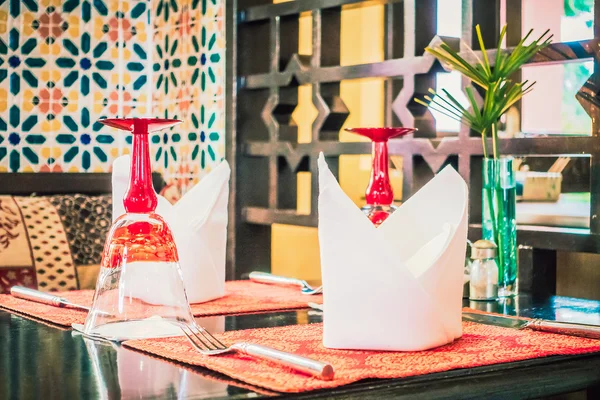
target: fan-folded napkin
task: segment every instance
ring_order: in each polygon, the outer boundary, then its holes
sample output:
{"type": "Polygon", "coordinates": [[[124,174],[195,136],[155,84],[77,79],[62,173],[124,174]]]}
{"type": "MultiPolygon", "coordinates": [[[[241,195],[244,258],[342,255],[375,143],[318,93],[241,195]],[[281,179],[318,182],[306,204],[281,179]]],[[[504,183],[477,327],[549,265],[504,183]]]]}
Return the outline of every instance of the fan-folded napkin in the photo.
{"type": "Polygon", "coordinates": [[[466,249],[467,228],[468,192],[466,183],[452,167],[445,168],[401,206],[377,228],[343,191],[321,154],[319,158],[319,236],[324,294],[324,346],[331,348],[376,350],[413,351],[425,350],[449,343],[462,335],[461,312],[462,308],[463,274],[466,249]]]}
{"type": "MultiPolygon", "coordinates": [[[[226,236],[228,217],[227,211],[229,188],[230,170],[227,160],[223,162],[180,198],[176,204],[172,205],[163,197],[158,194],[158,206],[156,211],[168,224],[172,231],[177,249],[187,296],[190,303],[201,303],[224,296],[225,288],[226,236]]],[[[130,157],[126,155],[118,158],[113,162],[112,182],[113,190],[113,220],[125,213],[123,199],[129,183],[130,157]]],[[[161,281],[156,279],[156,291],[144,289],[144,292],[160,293],[161,281]]],[[[139,273],[153,273],[147,270],[139,273]]]]}

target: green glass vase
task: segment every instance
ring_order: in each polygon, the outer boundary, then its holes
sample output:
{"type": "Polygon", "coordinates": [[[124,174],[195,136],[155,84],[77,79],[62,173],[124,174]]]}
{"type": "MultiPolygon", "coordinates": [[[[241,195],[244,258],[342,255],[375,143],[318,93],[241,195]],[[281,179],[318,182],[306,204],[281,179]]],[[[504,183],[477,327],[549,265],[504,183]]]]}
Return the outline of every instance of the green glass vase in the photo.
{"type": "Polygon", "coordinates": [[[513,169],[513,157],[502,157],[498,159],[484,158],[483,163],[483,174],[482,205],[483,215],[482,228],[483,238],[494,242],[498,248],[497,262],[499,271],[498,293],[500,297],[509,297],[517,294],[517,278],[518,268],[516,230],[516,190],[515,173],[513,169]]]}

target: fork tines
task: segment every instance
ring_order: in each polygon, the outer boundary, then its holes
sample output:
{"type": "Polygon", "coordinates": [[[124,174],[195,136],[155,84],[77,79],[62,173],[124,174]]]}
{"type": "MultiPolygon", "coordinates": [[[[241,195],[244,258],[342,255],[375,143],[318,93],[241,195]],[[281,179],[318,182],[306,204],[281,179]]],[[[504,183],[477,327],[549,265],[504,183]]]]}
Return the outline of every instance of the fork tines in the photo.
{"type": "Polygon", "coordinates": [[[228,348],[211,334],[203,328],[196,325],[191,327],[185,324],[181,324],[181,328],[183,332],[195,348],[201,352],[206,351],[220,350],[224,350],[228,348]]]}

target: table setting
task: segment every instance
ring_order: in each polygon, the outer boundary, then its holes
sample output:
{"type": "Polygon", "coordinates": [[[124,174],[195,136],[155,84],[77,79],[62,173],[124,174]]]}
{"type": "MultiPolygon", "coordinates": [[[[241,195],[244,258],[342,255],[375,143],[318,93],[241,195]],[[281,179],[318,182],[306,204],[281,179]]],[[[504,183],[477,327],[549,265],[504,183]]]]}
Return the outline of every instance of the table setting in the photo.
{"type": "MultiPolygon", "coordinates": [[[[194,317],[203,317],[217,315],[226,315],[283,310],[302,309],[307,308],[307,297],[294,287],[260,284],[245,280],[246,281],[226,281],[225,286],[225,295],[218,299],[203,303],[190,305],[194,317]]],[[[73,323],[83,323],[87,314],[86,310],[80,310],[70,306],[66,307],[57,307],[49,304],[39,303],[40,299],[27,300],[11,295],[0,295],[0,307],[21,313],[59,325],[69,326],[73,323]]],[[[90,290],[60,292],[60,297],[72,303],[90,307],[92,303],[94,292],[90,290]]],[[[322,295],[316,295],[309,298],[312,300],[321,301],[322,295]]],[[[36,297],[45,293],[36,291],[36,297]]]]}
{"type": "MultiPolygon", "coordinates": [[[[303,280],[254,270],[247,280],[225,282],[225,260],[229,167],[225,161],[173,206],[156,194],[151,184],[147,133],[178,124],[175,120],[108,119],[101,123],[133,132],[133,156],[117,158],[113,172],[114,224],[108,236],[96,290],[50,293],[14,286],[9,294],[0,296],[0,308],[73,330],[72,335],[82,335],[92,359],[100,342],[130,350],[129,357],[145,354],[192,368],[203,367],[231,380],[234,385],[248,385],[266,393],[296,393],[335,388],[368,379],[395,379],[556,356],[576,356],[600,351],[600,330],[598,326],[505,316],[464,308],[463,297],[465,256],[467,244],[468,187],[462,178],[451,166],[447,166],[401,206],[391,206],[389,181],[384,168],[374,168],[374,178],[367,189],[369,205],[359,209],[341,188],[323,156],[319,155],[319,237],[322,266],[322,286],[312,286],[303,280]],[[322,322],[231,330],[225,330],[225,317],[300,310],[317,309],[322,322]]],[[[386,134],[369,133],[379,154],[373,163],[387,166],[386,134]]],[[[391,134],[407,134],[412,130],[405,129],[391,134]]]]}

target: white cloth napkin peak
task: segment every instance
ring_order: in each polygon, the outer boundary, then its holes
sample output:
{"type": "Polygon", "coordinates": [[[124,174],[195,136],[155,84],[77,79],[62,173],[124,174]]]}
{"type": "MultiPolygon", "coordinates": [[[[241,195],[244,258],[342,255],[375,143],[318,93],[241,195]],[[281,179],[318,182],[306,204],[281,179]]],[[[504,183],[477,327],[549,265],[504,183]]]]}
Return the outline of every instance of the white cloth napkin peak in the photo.
{"type": "MultiPolygon", "coordinates": [[[[162,216],[172,230],[179,256],[179,260],[188,299],[192,303],[199,303],[209,301],[225,295],[225,271],[227,230],[228,216],[227,212],[229,191],[230,168],[227,161],[223,161],[188,192],[174,205],[158,194],[158,204],[156,213],[162,216]]],[[[126,155],[118,158],[113,162],[112,182],[113,186],[113,220],[125,213],[123,198],[129,184],[130,156],[126,155]]],[[[146,268],[146,273],[150,273],[149,268],[146,268]]],[[[161,283],[157,280],[157,286],[161,283]]]]}
{"type": "Polygon", "coordinates": [[[461,313],[462,307],[463,273],[466,248],[468,197],[467,184],[453,168],[447,167],[402,205],[380,227],[375,227],[360,209],[348,198],[331,172],[322,154],[319,158],[319,235],[324,293],[324,346],[332,348],[375,350],[420,351],[449,343],[462,335],[461,313]]]}

